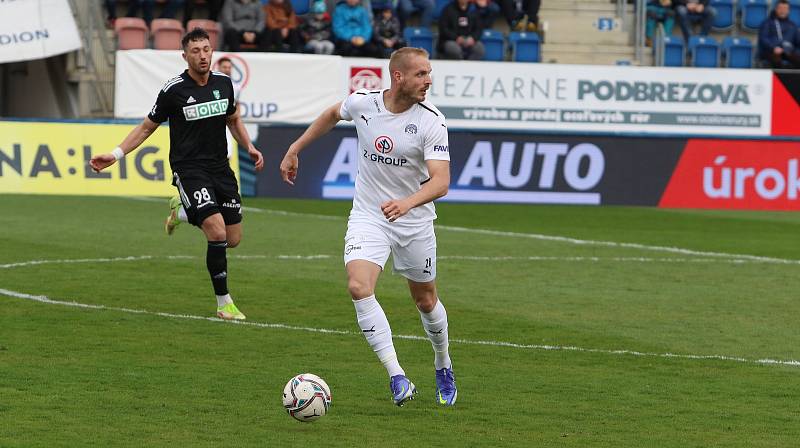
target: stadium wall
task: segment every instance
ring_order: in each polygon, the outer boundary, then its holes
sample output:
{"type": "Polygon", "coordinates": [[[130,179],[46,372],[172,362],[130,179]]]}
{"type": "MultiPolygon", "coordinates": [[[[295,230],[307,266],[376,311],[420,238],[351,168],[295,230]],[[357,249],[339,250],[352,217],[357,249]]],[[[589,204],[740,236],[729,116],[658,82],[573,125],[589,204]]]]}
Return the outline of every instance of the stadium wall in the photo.
{"type": "MultiPolygon", "coordinates": [[[[748,139],[682,138],[665,136],[571,135],[458,130],[450,129],[451,181],[449,194],[441,201],[540,204],[631,205],[688,208],[769,210],[800,210],[800,139],[748,139]]],[[[368,148],[359,150],[354,128],[339,127],[313,144],[301,156],[300,172],[294,188],[284,184],[273,170],[258,174],[255,192],[257,196],[330,199],[351,199],[353,194],[357,163],[362,156],[371,159],[368,163],[385,163],[388,169],[394,169],[391,158],[378,159],[381,154],[368,148]]],[[[267,167],[277,167],[286,149],[303,131],[303,126],[273,126],[260,130],[257,146],[265,153],[267,167]]]]}
{"type": "MultiPolygon", "coordinates": [[[[775,78],[770,70],[753,70],[612,66],[593,66],[432,60],[433,82],[427,98],[447,116],[449,127],[492,129],[500,131],[547,132],[554,130],[568,132],[643,133],[677,135],[736,135],[744,138],[773,135],[772,119],[775,78]]],[[[244,120],[261,124],[308,124],[322,110],[357,89],[374,90],[389,86],[388,60],[272,53],[218,53],[217,57],[228,56],[233,62],[232,82],[241,89],[240,104],[244,120]]],[[[115,99],[115,118],[141,118],[152,106],[156,93],[163,83],[184,69],[185,64],[177,51],[130,50],[117,52],[115,99]]],[[[787,121],[778,135],[800,135],[800,123],[787,121]]]]}
{"type": "MultiPolygon", "coordinates": [[[[94,121],[63,121],[49,122],[20,120],[16,121],[0,121],[0,193],[101,195],[150,196],[168,197],[175,194],[168,160],[169,150],[169,133],[167,125],[159,127],[138,150],[110,168],[100,173],[93,172],[87,164],[93,154],[108,152],[123,140],[133,127],[132,123],[121,123],[94,121]]],[[[231,163],[238,177],[238,158],[231,163]]]]}

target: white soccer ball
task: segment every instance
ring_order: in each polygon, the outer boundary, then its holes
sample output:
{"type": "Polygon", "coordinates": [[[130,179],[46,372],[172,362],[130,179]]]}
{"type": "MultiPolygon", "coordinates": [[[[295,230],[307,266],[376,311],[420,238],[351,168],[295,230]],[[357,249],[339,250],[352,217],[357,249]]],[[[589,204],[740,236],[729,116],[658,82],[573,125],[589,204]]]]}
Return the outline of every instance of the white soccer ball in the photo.
{"type": "Polygon", "coordinates": [[[296,376],[289,380],[284,389],[283,394],[283,404],[288,414],[299,421],[306,422],[313,421],[325,415],[331,403],[331,395],[330,388],[324,380],[315,374],[305,373],[296,376]]]}

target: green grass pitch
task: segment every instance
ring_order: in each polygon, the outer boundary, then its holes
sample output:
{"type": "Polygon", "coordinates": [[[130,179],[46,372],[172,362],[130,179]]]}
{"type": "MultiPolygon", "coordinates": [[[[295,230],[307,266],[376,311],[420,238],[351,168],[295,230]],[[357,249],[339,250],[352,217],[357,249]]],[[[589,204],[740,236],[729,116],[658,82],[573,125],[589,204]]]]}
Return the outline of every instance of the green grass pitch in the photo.
{"type": "Polygon", "coordinates": [[[438,287],[450,318],[451,353],[460,393],[456,407],[443,409],[434,402],[433,356],[403,279],[386,269],[376,293],[391,322],[399,359],[420,392],[416,400],[400,409],[391,404],[386,373],[361,336],[347,291],[341,255],[349,202],[246,199],[243,244],[229,253],[229,286],[249,324],[234,324],[213,320],[215,303],[205,267],[203,234],[184,223],[171,238],[162,233],[167,201],[119,198],[1,195],[0,206],[0,447],[283,446],[401,447],[418,446],[710,447],[789,447],[800,441],[800,287],[800,216],[796,213],[685,211],[644,208],[438,204],[438,287]],[[281,407],[281,391],[288,378],[303,371],[318,374],[332,386],[333,402],[328,415],[310,425],[293,421],[281,407]]]}

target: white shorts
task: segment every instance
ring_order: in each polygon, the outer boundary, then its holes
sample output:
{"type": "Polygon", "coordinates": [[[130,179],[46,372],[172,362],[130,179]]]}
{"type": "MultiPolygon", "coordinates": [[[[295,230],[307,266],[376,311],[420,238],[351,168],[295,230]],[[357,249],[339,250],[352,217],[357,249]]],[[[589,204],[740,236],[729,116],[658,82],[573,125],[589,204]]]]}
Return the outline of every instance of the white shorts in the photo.
{"type": "Polygon", "coordinates": [[[365,260],[376,264],[383,268],[391,253],[393,260],[393,271],[415,282],[429,282],[434,280],[436,276],[436,239],[432,222],[414,229],[409,232],[403,231],[401,235],[397,230],[369,221],[360,219],[350,219],[348,223],[347,232],[345,236],[344,259],[345,265],[353,260],[365,260]]]}

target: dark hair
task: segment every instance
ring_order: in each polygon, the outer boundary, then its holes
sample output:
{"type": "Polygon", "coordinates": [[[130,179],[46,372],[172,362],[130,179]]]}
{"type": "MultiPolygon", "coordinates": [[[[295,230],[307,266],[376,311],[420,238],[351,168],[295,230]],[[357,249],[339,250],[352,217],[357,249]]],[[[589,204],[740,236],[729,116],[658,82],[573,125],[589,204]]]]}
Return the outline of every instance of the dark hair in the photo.
{"type": "Polygon", "coordinates": [[[184,35],[181,41],[182,48],[185,49],[190,41],[210,40],[209,34],[202,28],[196,27],[184,35]]]}
{"type": "Polygon", "coordinates": [[[217,60],[217,65],[219,65],[223,63],[224,62],[228,62],[232,64],[232,60],[230,58],[226,57],[222,57],[217,60]]]}
{"type": "Polygon", "coordinates": [[[775,6],[777,6],[779,4],[789,4],[789,1],[787,0],[777,0],[777,3],[776,1],[775,6]]]}

